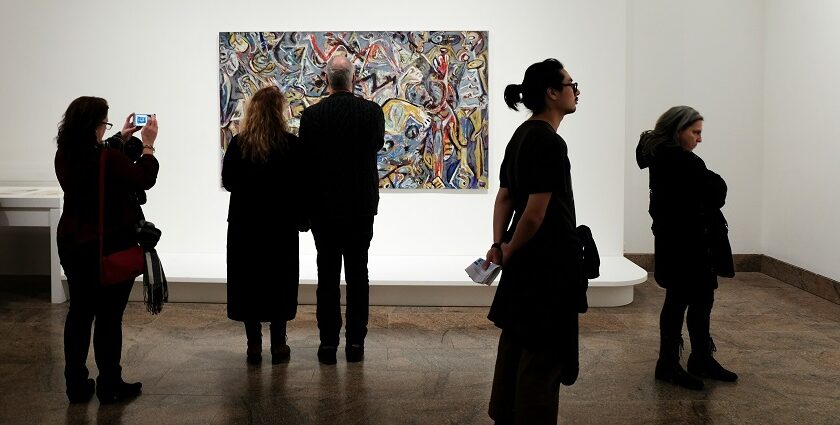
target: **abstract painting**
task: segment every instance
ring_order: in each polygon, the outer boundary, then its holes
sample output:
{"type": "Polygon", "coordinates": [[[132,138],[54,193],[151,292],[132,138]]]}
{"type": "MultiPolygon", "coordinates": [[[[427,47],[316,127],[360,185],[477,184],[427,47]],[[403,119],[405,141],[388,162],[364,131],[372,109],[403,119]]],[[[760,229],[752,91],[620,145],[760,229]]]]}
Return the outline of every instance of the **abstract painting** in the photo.
{"type": "Polygon", "coordinates": [[[272,85],[279,86],[288,101],[289,127],[296,133],[302,111],[328,95],[324,71],[327,61],[334,55],[345,55],[354,63],[356,70],[354,93],[381,105],[385,118],[385,144],[377,156],[381,188],[412,189],[480,189],[488,187],[488,33],[484,31],[392,31],[350,32],[219,32],[220,115],[221,143],[222,150],[237,131],[247,99],[261,87],[272,85]]]}

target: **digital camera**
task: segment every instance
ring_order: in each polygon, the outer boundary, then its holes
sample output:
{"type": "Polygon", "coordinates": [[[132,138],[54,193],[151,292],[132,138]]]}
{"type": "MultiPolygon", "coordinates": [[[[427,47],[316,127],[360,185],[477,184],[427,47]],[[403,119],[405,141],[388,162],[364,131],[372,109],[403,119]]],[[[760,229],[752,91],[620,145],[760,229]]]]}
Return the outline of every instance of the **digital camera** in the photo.
{"type": "Polygon", "coordinates": [[[134,121],[133,124],[137,127],[142,127],[146,125],[149,121],[152,114],[143,114],[135,113],[133,121],[134,121]]]}

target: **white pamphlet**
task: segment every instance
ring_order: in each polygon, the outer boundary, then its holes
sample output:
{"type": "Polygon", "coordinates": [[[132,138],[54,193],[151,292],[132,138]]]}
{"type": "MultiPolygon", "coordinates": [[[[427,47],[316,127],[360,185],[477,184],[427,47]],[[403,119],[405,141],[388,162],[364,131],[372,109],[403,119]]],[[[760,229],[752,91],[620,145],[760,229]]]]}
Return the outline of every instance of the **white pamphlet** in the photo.
{"type": "Polygon", "coordinates": [[[486,270],[482,267],[485,262],[484,258],[479,258],[471,263],[465,270],[472,280],[477,283],[490,286],[501,271],[501,266],[500,266],[491,262],[489,266],[486,270]]]}

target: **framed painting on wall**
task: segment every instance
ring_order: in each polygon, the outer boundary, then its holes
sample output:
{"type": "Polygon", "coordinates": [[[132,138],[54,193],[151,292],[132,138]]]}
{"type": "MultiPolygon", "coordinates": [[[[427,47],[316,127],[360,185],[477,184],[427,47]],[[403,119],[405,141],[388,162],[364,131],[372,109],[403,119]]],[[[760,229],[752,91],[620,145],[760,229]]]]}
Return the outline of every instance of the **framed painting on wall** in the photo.
{"type": "Polygon", "coordinates": [[[247,99],[262,86],[275,85],[282,90],[288,102],[289,127],[296,133],[302,110],[328,95],[324,67],[332,55],[344,55],[351,59],[356,69],[354,93],[381,105],[385,118],[385,143],[378,157],[380,187],[400,189],[480,189],[488,187],[488,33],[484,31],[385,31],[355,32],[219,32],[220,122],[222,153],[237,130],[247,99]]]}

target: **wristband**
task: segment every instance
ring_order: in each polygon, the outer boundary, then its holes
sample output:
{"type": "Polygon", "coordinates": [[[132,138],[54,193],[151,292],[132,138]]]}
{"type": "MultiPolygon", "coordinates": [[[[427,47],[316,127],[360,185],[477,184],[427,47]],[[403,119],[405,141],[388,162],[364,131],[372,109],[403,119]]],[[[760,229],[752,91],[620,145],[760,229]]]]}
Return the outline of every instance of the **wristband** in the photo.
{"type": "Polygon", "coordinates": [[[143,147],[145,149],[150,149],[152,152],[153,153],[155,152],[155,148],[151,145],[147,144],[144,144],[143,147]]]}
{"type": "Polygon", "coordinates": [[[496,242],[492,244],[491,245],[491,249],[494,248],[499,249],[501,252],[501,244],[500,242],[496,242]]]}

